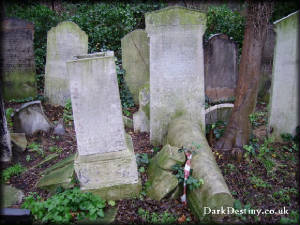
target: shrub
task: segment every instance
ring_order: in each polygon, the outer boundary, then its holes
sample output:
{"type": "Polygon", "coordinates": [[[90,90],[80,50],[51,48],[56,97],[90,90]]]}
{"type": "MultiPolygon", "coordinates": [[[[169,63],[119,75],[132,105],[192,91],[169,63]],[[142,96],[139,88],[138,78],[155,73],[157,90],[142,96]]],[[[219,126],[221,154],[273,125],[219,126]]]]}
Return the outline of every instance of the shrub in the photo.
{"type": "Polygon", "coordinates": [[[9,167],[2,172],[1,177],[3,182],[7,182],[12,176],[18,175],[25,171],[27,169],[23,167],[22,168],[21,164],[18,163],[13,166],[9,167]]]}
{"type": "Polygon", "coordinates": [[[65,223],[73,221],[79,221],[85,219],[95,220],[100,217],[104,217],[105,200],[103,200],[98,196],[93,195],[92,193],[86,192],[87,193],[80,192],[79,188],[74,188],[54,195],[45,201],[42,201],[41,197],[35,193],[31,193],[28,197],[26,197],[22,207],[31,210],[32,214],[36,220],[40,221],[43,223],[65,223]]]}
{"type": "Polygon", "coordinates": [[[204,40],[207,41],[208,39],[212,34],[221,33],[228,35],[228,37],[233,39],[237,44],[240,52],[241,53],[245,24],[245,18],[238,13],[239,12],[234,12],[229,8],[225,5],[221,5],[223,6],[213,6],[209,7],[207,14],[207,27],[206,31],[204,35],[204,40]]]}

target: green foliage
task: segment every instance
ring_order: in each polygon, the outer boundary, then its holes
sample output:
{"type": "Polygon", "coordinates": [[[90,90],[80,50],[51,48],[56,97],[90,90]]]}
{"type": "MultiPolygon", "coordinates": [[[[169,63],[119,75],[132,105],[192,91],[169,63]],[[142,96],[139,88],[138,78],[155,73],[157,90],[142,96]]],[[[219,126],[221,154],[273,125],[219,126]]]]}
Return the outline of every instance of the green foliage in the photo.
{"type": "Polygon", "coordinates": [[[233,12],[230,8],[225,5],[221,5],[223,6],[211,6],[208,8],[207,17],[207,27],[206,31],[204,35],[204,39],[207,41],[210,36],[214,34],[221,33],[228,35],[228,37],[233,39],[237,44],[240,51],[241,52],[242,45],[244,33],[245,23],[245,18],[242,16],[237,12],[233,12]]]}
{"type": "Polygon", "coordinates": [[[54,152],[58,153],[58,154],[62,152],[63,149],[61,147],[55,146],[50,146],[49,149],[50,152],[54,152]]]}
{"type": "Polygon", "coordinates": [[[31,156],[30,155],[26,155],[26,160],[28,163],[31,159],[31,156]]]}
{"type": "Polygon", "coordinates": [[[7,108],[5,112],[6,116],[7,125],[11,128],[13,127],[12,115],[14,111],[14,109],[12,108],[7,108]]]}
{"type": "Polygon", "coordinates": [[[281,217],[280,222],[280,224],[299,224],[300,219],[299,212],[294,210],[293,209],[289,215],[289,217],[281,217]]]}
{"type": "Polygon", "coordinates": [[[216,138],[217,139],[218,139],[224,135],[222,134],[224,134],[227,123],[227,122],[219,120],[215,123],[211,124],[207,124],[206,127],[206,133],[209,134],[212,129],[213,131],[213,133],[216,138]]]}
{"type": "Polygon", "coordinates": [[[144,208],[139,208],[138,210],[138,214],[146,223],[153,224],[172,224],[176,222],[176,217],[175,217],[166,211],[165,212],[161,214],[155,213],[156,212],[151,213],[147,210],[142,209],[144,208]]]}
{"type": "Polygon", "coordinates": [[[35,142],[31,142],[33,143],[29,144],[27,148],[29,149],[29,151],[38,153],[40,155],[43,157],[45,156],[44,151],[41,145],[35,142]]]}
{"type": "Polygon", "coordinates": [[[143,165],[145,166],[149,164],[149,161],[148,154],[144,153],[137,153],[136,156],[136,160],[138,167],[142,166],[143,165]]]}
{"type": "Polygon", "coordinates": [[[293,136],[291,134],[287,133],[283,133],[279,135],[281,136],[281,137],[284,142],[292,142],[293,140],[293,136]]]}
{"type": "MultiPolygon", "coordinates": [[[[200,187],[204,183],[203,179],[197,179],[192,176],[193,169],[190,169],[190,174],[186,182],[189,189],[190,190],[192,190],[200,187]]],[[[184,167],[179,164],[174,164],[176,165],[172,166],[172,169],[175,174],[175,175],[177,178],[179,183],[183,183],[184,181],[184,167]]]]}
{"type": "Polygon", "coordinates": [[[272,187],[271,186],[270,184],[266,182],[262,179],[259,177],[252,175],[252,178],[251,176],[250,180],[253,185],[255,185],[255,187],[268,188],[272,187]]]}
{"type": "Polygon", "coordinates": [[[291,194],[296,195],[298,194],[298,191],[294,188],[288,188],[284,189],[280,189],[279,191],[275,192],[274,192],[272,196],[277,200],[283,203],[288,203],[290,200],[290,196],[291,194]]]}
{"type": "Polygon", "coordinates": [[[18,163],[13,166],[7,168],[2,172],[1,177],[3,182],[6,182],[13,176],[19,175],[27,169],[23,167],[22,167],[20,163],[18,163]]]}
{"type": "Polygon", "coordinates": [[[71,124],[73,120],[72,105],[71,101],[72,100],[68,99],[65,105],[63,113],[63,119],[65,123],[65,124],[70,125],[71,125],[71,124]]]}
{"type": "Polygon", "coordinates": [[[25,198],[22,208],[29,209],[36,220],[45,223],[67,223],[75,221],[79,221],[86,218],[90,220],[95,220],[100,217],[104,217],[105,200],[102,200],[101,197],[92,194],[88,192],[84,193],[79,190],[79,188],[74,188],[54,195],[45,201],[42,201],[41,197],[34,193],[25,198]]]}
{"type": "Polygon", "coordinates": [[[252,127],[256,127],[266,124],[267,117],[267,113],[265,112],[255,112],[249,115],[250,124],[251,122],[252,127]]]}

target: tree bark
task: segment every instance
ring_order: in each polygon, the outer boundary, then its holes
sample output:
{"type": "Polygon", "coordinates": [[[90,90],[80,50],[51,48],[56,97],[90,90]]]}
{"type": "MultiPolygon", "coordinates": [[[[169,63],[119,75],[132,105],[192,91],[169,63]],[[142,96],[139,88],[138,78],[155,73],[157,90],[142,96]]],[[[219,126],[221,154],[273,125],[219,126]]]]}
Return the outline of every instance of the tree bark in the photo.
{"type": "Polygon", "coordinates": [[[239,73],[238,82],[236,90],[236,97],[233,110],[224,134],[214,146],[218,150],[230,150],[233,148],[238,148],[242,149],[243,145],[247,144],[249,140],[251,126],[249,120],[249,116],[254,110],[256,105],[256,101],[260,76],[261,61],[263,46],[266,38],[268,22],[272,12],[272,3],[265,1],[248,1],[246,26],[244,36],[241,60],[239,67],[239,73]]]}

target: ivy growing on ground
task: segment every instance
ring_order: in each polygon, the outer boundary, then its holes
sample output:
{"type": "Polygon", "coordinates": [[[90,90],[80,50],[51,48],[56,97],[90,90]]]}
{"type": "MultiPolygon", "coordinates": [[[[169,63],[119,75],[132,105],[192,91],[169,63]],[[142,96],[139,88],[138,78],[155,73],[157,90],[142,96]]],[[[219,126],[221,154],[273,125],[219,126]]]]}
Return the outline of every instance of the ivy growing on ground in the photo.
{"type": "Polygon", "coordinates": [[[73,189],[67,190],[60,193],[56,194],[44,201],[43,201],[39,195],[35,193],[31,193],[28,197],[26,197],[22,207],[30,210],[35,219],[39,222],[46,223],[67,223],[71,222],[80,221],[84,219],[92,220],[96,220],[98,218],[104,217],[104,209],[107,203],[100,197],[88,192],[84,193],[79,190],[79,188],[75,188],[73,189]]]}

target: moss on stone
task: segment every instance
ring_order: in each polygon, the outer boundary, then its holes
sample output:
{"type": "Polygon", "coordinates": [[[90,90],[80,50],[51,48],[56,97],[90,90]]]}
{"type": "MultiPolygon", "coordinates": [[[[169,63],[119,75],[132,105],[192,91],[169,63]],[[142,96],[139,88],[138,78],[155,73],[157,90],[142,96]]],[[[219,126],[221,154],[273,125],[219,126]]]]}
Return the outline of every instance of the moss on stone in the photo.
{"type": "Polygon", "coordinates": [[[145,14],[146,22],[146,24],[149,24],[157,26],[174,25],[197,25],[199,24],[206,25],[206,14],[197,10],[193,10],[178,6],[172,6],[163,9],[148,13],[145,14]]]}

